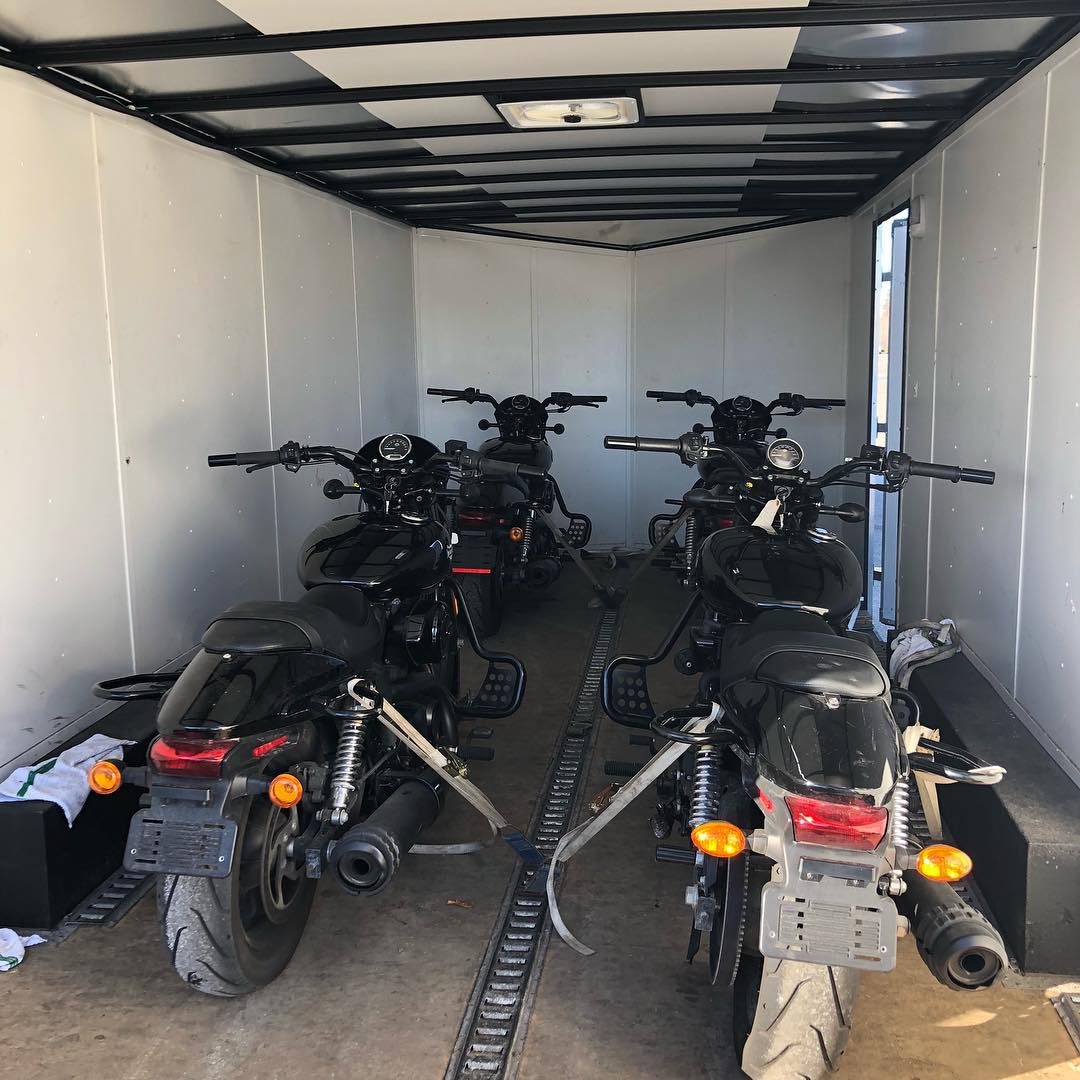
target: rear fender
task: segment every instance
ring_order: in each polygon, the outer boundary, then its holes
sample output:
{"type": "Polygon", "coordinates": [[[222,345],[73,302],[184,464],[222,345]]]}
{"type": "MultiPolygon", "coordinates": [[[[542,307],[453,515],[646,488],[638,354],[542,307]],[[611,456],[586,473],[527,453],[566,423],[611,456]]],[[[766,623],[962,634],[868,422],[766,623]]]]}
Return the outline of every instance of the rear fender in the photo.
{"type": "Polygon", "coordinates": [[[344,665],[329,656],[296,651],[258,654],[218,654],[200,650],[161,701],[156,722],[160,734],[181,734],[214,738],[251,738],[280,729],[286,716],[294,725],[324,715],[326,698],[340,696],[346,673],[344,665]]]}

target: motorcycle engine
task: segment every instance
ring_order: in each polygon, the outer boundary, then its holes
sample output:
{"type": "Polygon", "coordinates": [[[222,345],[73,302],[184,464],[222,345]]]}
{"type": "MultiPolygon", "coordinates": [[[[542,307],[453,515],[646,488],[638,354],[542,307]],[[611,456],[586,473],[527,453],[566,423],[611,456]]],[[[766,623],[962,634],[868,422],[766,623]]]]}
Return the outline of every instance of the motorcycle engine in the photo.
{"type": "Polygon", "coordinates": [[[456,635],[455,625],[450,610],[444,602],[437,601],[424,611],[408,615],[400,628],[406,650],[412,661],[418,664],[438,663],[451,651],[456,635]]]}

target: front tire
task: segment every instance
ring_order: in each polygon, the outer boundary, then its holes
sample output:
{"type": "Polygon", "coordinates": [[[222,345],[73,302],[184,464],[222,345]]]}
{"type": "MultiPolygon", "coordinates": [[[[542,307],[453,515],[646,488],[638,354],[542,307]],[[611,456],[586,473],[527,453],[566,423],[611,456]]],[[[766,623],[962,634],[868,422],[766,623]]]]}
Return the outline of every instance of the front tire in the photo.
{"type": "Polygon", "coordinates": [[[734,1018],[734,1040],[744,1074],[754,1080],[790,1080],[794,1077],[816,1080],[839,1068],[840,1059],[848,1043],[860,972],[849,968],[744,956],[735,983],[734,1018]]]}
{"type": "Polygon", "coordinates": [[[295,811],[280,810],[267,799],[247,799],[240,825],[232,872],[225,878],[159,875],[157,886],[158,913],[166,945],[177,973],[184,982],[203,993],[225,997],[245,995],[271,982],[289,963],[306,926],[317,882],[290,864],[283,848],[301,826],[295,811]]]}

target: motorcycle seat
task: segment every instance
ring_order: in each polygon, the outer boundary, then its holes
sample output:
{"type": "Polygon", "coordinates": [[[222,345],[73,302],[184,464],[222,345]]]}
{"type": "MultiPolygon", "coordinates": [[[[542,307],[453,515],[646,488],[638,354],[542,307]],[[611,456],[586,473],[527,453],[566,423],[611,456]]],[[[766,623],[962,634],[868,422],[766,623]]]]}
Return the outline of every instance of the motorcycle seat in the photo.
{"type": "Polygon", "coordinates": [[[776,611],[763,614],[731,642],[725,641],[720,670],[720,685],[725,690],[737,683],[751,681],[769,684],[802,693],[832,695],[845,698],[868,699],[882,696],[889,688],[888,678],[875,651],[862,641],[835,633],[824,621],[809,613],[776,611]]]}
{"type": "Polygon", "coordinates": [[[381,645],[383,635],[381,624],[361,590],[347,585],[325,584],[311,588],[298,602],[262,601],[244,602],[231,606],[210,624],[202,637],[202,645],[208,652],[250,654],[289,652],[304,652],[329,655],[359,671],[369,664],[381,645]]]}

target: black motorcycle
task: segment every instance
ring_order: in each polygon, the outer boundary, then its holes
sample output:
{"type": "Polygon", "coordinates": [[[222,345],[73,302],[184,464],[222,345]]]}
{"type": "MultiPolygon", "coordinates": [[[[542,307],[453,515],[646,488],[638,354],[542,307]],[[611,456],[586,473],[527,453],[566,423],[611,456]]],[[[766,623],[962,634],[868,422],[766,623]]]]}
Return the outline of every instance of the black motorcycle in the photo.
{"type": "Polygon", "coordinates": [[[526,673],[517,658],[484,650],[451,572],[452,481],[527,477],[539,471],[507,462],[484,460],[461,444],[448,444],[446,454],[424,439],[396,433],[368,442],[360,451],[288,443],[278,450],[212,456],[209,466],[248,466],[249,472],[280,464],[293,473],[308,465],[333,463],[347,471],[349,483],[333,478],[322,489],[329,499],[358,498],[358,510],[320,525],[304,542],[297,567],[306,592],[297,602],[263,601],[234,604],[208,625],[196,656],[180,673],[130,676],[97,684],[98,695],[114,699],[161,698],[146,769],[112,767],[102,794],[126,779],[150,791],[130,827],[125,859],[127,869],[157,874],[158,912],[172,964],[184,982],[206,993],[232,997],[263,987],[285,968],[304,930],[318,879],[325,870],[350,894],[371,896],[387,887],[418,835],[436,819],[444,800],[443,779],[379,721],[389,704],[449,759],[492,756],[492,749],[462,742],[459,719],[508,716],[522,701],[526,673]],[[490,666],[476,700],[460,695],[458,682],[459,618],[470,645],[490,666]]]}
{"type": "Polygon", "coordinates": [[[688,492],[686,505],[731,516],[735,523],[702,541],[696,594],[654,655],[616,657],[603,673],[602,699],[605,712],[618,723],[647,730],[656,744],[681,743],[687,750],[659,775],[653,830],[661,841],[677,826],[693,847],[658,846],[657,858],[692,865],[695,873],[686,897],[693,914],[688,960],[708,934],[708,974],[715,985],[734,986],[734,1042],[744,1072],[755,1080],[821,1076],[835,1068],[848,1040],[860,972],[893,969],[898,935],[913,932],[926,965],[943,984],[957,990],[978,990],[995,982],[1007,959],[997,930],[953,888],[972,868],[969,856],[931,836],[922,809],[937,797],[925,778],[977,784],[996,784],[1005,771],[928,738],[914,696],[892,687],[876,651],[866,639],[847,630],[861,602],[862,571],[852,551],[817,524],[826,515],[857,521],[866,513],[858,504],[825,505],[827,488],[852,483],[898,493],[912,476],[991,484],[995,473],[914,461],[904,454],[866,445],[858,457],[815,477],[802,468],[802,449],[791,439],[771,443],[760,466],[692,431],[677,440],[609,436],[606,447],[675,453],[690,466],[718,457],[737,472],[738,482],[688,492]],[[700,606],[704,616],[690,633],[699,689],[691,706],[657,717],[647,693],[647,668],[665,657],[700,606]]]}
{"type": "Polygon", "coordinates": [[[603,395],[580,396],[556,391],[542,401],[521,394],[499,400],[472,387],[460,390],[429,388],[427,393],[448,402],[484,403],[494,408],[494,423],[484,418],[477,423],[482,432],[496,426],[499,434],[480,445],[479,452],[485,460],[527,465],[543,474],[481,481],[463,488],[457,507],[454,571],[484,635],[499,629],[507,587],[521,585],[537,589],[551,584],[560,574],[564,555],[569,558],[589,543],[593,522],[585,515],[568,511],[556,480],[549,475],[553,455],[545,434],[563,434],[563,423],[548,424],[550,414],[563,413],[576,406],[597,407],[608,399],[603,395]],[[565,527],[557,525],[551,515],[556,504],[568,521],[565,527]]]}
{"type": "MultiPolygon", "coordinates": [[[[796,417],[807,409],[829,410],[846,405],[845,399],[809,398],[801,394],[783,393],[767,404],[743,395],[721,401],[693,389],[681,392],[647,390],[646,397],[662,402],[681,402],[690,407],[712,405],[710,425],[695,424],[692,431],[698,435],[709,431],[712,445],[729,447],[747,466],[760,467],[764,462],[767,436],[784,440],[789,432],[783,427],[770,430],[775,417],[796,417]]],[[[698,508],[683,510],[683,544],[677,540],[679,514],[659,513],[650,520],[648,530],[649,542],[658,553],[662,549],[670,566],[676,570],[685,585],[692,586],[698,552],[698,541],[717,529],[734,524],[733,518],[698,508]]],[[[696,463],[699,475],[694,488],[706,488],[738,482],[738,470],[723,456],[713,454],[696,463]]]]}

